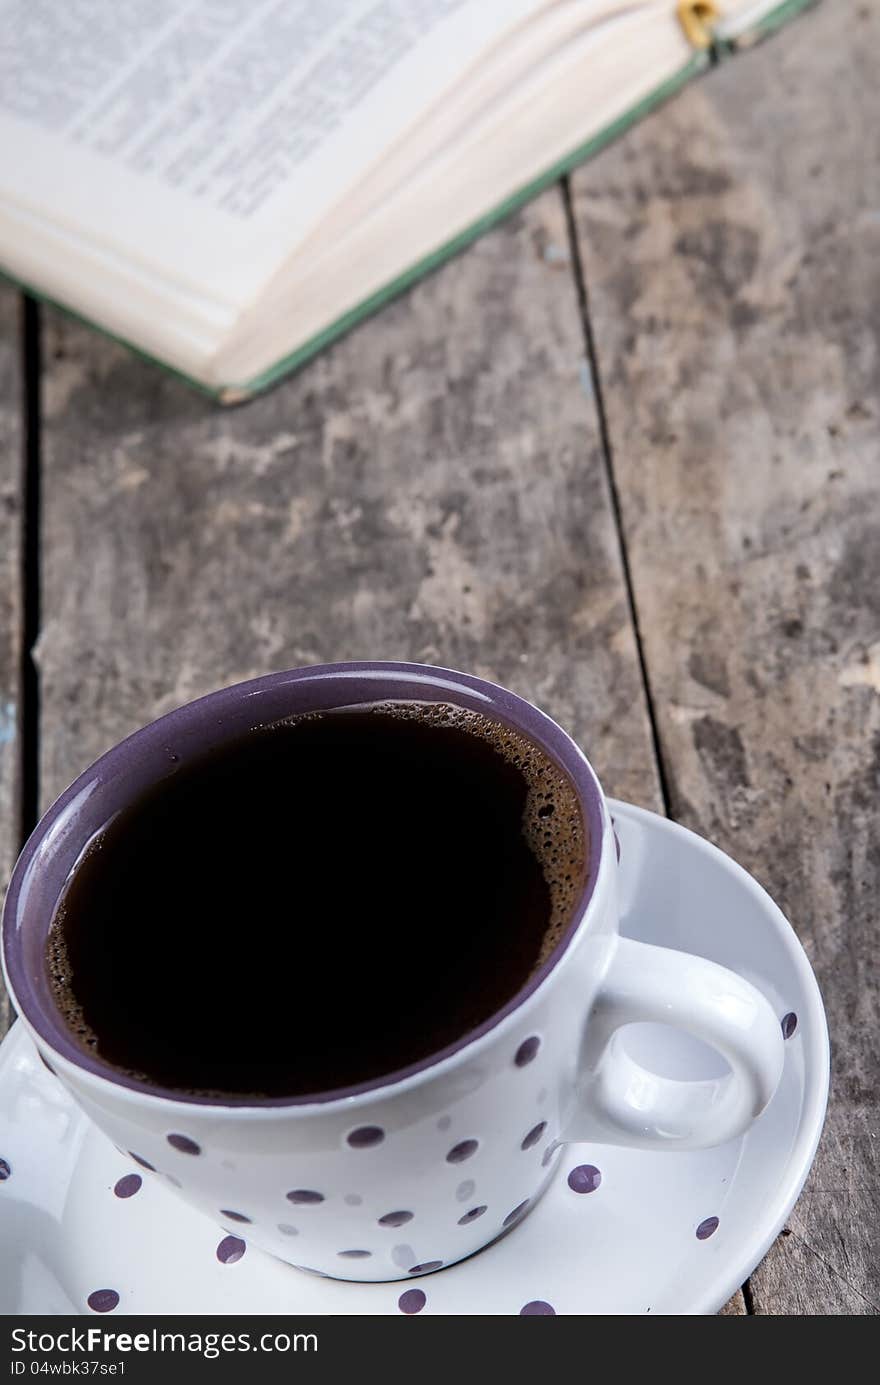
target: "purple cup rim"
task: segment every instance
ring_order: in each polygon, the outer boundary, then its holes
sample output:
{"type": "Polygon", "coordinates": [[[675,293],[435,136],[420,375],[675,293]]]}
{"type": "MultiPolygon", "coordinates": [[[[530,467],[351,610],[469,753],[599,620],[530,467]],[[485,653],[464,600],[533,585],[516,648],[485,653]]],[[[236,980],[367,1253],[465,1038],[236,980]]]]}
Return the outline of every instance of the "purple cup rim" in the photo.
{"type": "Polygon", "coordinates": [[[257,1108],[306,1106],[341,1101],[393,1086],[440,1064],[489,1032],[522,1006],[556,967],[579,930],[595,891],[606,837],[601,786],[583,752],[558,724],[527,700],[487,680],[439,666],[390,661],[311,665],[261,676],[216,690],[170,711],[117,743],[86,768],[45,812],[25,844],[12,873],[2,914],[2,959],[13,1002],[28,1024],[55,1054],[92,1076],[141,1095],[191,1106],[257,1108]],[[412,1064],[359,1084],[291,1097],[253,1098],[199,1096],[129,1077],[74,1042],[54,1004],[44,966],[45,941],[67,874],[87,844],[105,827],[112,814],[105,802],[115,789],[122,805],[157,779],[173,745],[196,755],[232,736],[309,711],[332,710],[384,701],[445,702],[483,712],[531,738],[572,779],[581,809],[588,842],[588,869],[569,923],[545,962],[513,997],[486,1020],[445,1047],[412,1064]],[[55,883],[51,910],[30,902],[46,874],[55,883]],[[292,705],[260,721],[260,707],[275,708],[289,697],[292,705]],[[63,872],[51,853],[53,847],[74,859],[63,872]],[[253,715],[253,698],[266,698],[253,715]]]}

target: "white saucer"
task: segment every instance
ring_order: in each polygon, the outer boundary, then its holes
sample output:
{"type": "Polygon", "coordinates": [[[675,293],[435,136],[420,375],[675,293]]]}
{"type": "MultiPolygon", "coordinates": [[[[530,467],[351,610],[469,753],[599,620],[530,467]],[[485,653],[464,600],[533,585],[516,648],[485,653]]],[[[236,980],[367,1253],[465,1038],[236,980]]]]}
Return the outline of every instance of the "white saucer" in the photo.
{"type": "MultiPolygon", "coordinates": [[[[789,1033],[783,1082],[767,1110],[747,1136],[707,1152],[653,1153],[597,1145],[565,1147],[552,1185],[532,1214],[509,1235],[477,1255],[415,1283],[357,1284],[325,1279],[280,1263],[186,1207],[160,1177],[145,1173],[139,1187],[131,1165],[86,1119],[43,1064],[19,1023],[0,1049],[0,1314],[133,1313],[161,1315],[238,1313],[367,1315],[418,1311],[445,1315],[543,1313],[570,1314],[704,1314],[718,1311],[761,1259],[791,1211],[812,1162],[825,1113],[829,1063],[826,1022],[815,978],[790,925],[760,886],[728,857],[686,830],[644,810],[612,802],[621,848],[621,914],[626,935],[703,955],[734,969],[764,989],[789,1033]]],[[[669,1075],[704,1078],[719,1071],[714,1053],[662,1026],[632,1026],[629,1039],[642,1062],[669,1075]]]]}

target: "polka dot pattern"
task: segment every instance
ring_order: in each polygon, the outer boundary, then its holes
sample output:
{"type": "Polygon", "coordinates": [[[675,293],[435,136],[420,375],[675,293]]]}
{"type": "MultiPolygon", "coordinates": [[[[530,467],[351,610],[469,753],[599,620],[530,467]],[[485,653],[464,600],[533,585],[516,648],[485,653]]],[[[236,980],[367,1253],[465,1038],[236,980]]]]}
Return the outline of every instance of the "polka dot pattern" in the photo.
{"type": "Polygon", "coordinates": [[[469,1179],[461,1182],[456,1189],[456,1199],[460,1202],[465,1202],[471,1199],[476,1189],[476,1184],[473,1180],[469,1179]]]}
{"type": "Polygon", "coordinates": [[[470,1158],[476,1153],[479,1147],[479,1141],[472,1138],[461,1141],[450,1149],[446,1156],[447,1162],[455,1164],[461,1163],[470,1158]]]}
{"type": "Polygon", "coordinates": [[[516,1052],[514,1061],[516,1066],[520,1068],[526,1066],[533,1061],[537,1054],[541,1044],[541,1039],[537,1036],[533,1035],[525,1039],[519,1046],[516,1052]]]}
{"type": "Polygon", "coordinates": [[[717,1231],[719,1224],[719,1218],[716,1216],[712,1216],[703,1220],[698,1226],[695,1233],[698,1240],[703,1241],[708,1239],[717,1231]]]}
{"type": "Polygon", "coordinates": [[[569,1188],[577,1194],[587,1194],[596,1191],[601,1184],[602,1176],[600,1170],[593,1165],[586,1164],[575,1167],[571,1170],[567,1180],[569,1188]]]}
{"type": "MultiPolygon", "coordinates": [[[[444,1132],[450,1128],[452,1123],[452,1118],[448,1114],[439,1118],[437,1122],[437,1129],[442,1132],[444,1132]]],[[[421,1291],[411,1291],[417,1293],[421,1291]]]]}
{"type": "Polygon", "coordinates": [[[344,1200],[345,1204],[351,1206],[358,1206],[362,1205],[363,1200],[361,1196],[353,1193],[345,1194],[344,1200]]]}
{"type": "Polygon", "coordinates": [[[11,1175],[12,1170],[8,1161],[4,1158],[0,1158],[0,1182],[5,1182],[11,1175]]]}
{"type": "Polygon", "coordinates": [[[177,1133],[171,1133],[166,1136],[167,1141],[171,1147],[178,1151],[193,1156],[201,1155],[201,1148],[198,1143],[186,1135],[177,1133]]]}
{"type": "Polygon", "coordinates": [[[236,1263],[244,1256],[246,1249],[246,1242],[238,1236],[228,1235],[219,1242],[216,1251],[216,1258],[222,1264],[227,1265],[236,1263]]]}
{"type": "Polygon", "coordinates": [[[402,1226],[406,1224],[412,1220],[414,1215],[411,1211],[402,1210],[387,1213],[378,1219],[378,1224],[383,1227],[394,1228],[402,1226]]]}
{"type": "Polygon", "coordinates": [[[546,1130],[547,1122],[542,1121],[531,1129],[522,1140],[521,1145],[521,1149],[525,1151],[531,1148],[538,1143],[546,1130]]]}
{"type": "Polygon", "coordinates": [[[129,1174],[120,1178],[116,1183],[113,1190],[116,1197],[122,1199],[128,1199],[137,1193],[140,1189],[142,1185],[142,1179],[140,1175],[136,1174],[129,1174]]]}
{"type": "Polygon", "coordinates": [[[299,1205],[307,1205],[318,1204],[324,1201],[324,1195],[318,1191],[306,1189],[296,1189],[289,1191],[286,1195],[287,1199],[292,1203],[299,1205]]]}
{"type": "Polygon", "coordinates": [[[342,1258],[355,1259],[361,1259],[370,1258],[372,1253],[368,1250],[358,1249],[352,1249],[337,1252],[338,1256],[342,1258]]]}
{"type": "Polygon", "coordinates": [[[540,1315],[556,1315],[556,1311],[550,1304],[545,1301],[539,1300],[533,1300],[523,1306],[520,1310],[519,1316],[540,1315]]]}
{"type": "Polygon", "coordinates": [[[89,1308],[96,1313],[107,1313],[115,1310],[119,1303],[120,1299],[119,1293],[113,1289],[106,1288],[96,1290],[89,1294],[87,1301],[89,1308]]]}
{"type": "Polygon", "coordinates": [[[363,1149],[376,1147],[384,1141],[386,1132],[377,1126],[364,1126],[351,1131],[347,1137],[347,1142],[350,1147],[356,1149],[363,1149]]]}
{"type": "Polygon", "coordinates": [[[783,1017],[781,1023],[782,1035],[785,1040],[790,1039],[794,1034],[797,1028],[798,1020],[796,1013],[790,1012],[783,1017]]]}
{"type": "Polygon", "coordinates": [[[530,1203],[530,1199],[525,1199],[512,1210],[504,1219],[502,1223],[504,1227],[508,1227],[512,1225],[522,1217],[526,1211],[530,1203]]]}
{"type": "Polygon", "coordinates": [[[133,1151],[128,1151],[129,1156],[142,1167],[151,1172],[155,1172],[155,1166],[144,1158],[133,1151]]]}
{"type": "Polygon", "coordinates": [[[226,1209],[220,1209],[220,1216],[231,1221],[242,1223],[251,1223],[252,1219],[248,1216],[237,1211],[226,1209]]]}
{"type": "Polygon", "coordinates": [[[290,1224],[286,1223],[279,1223],[277,1226],[277,1230],[282,1234],[290,1237],[297,1236],[299,1233],[297,1228],[290,1224]]]}
{"type": "Polygon", "coordinates": [[[410,1268],[408,1272],[413,1275],[427,1273],[434,1271],[442,1267],[444,1262],[441,1260],[434,1260],[415,1265],[410,1268]]]}
{"type": "Polygon", "coordinates": [[[419,1289],[410,1289],[401,1294],[398,1300],[398,1307],[402,1314],[413,1315],[422,1311],[426,1304],[427,1300],[425,1293],[419,1289]]]}
{"type": "Polygon", "coordinates": [[[458,1219],[458,1225],[462,1226],[470,1224],[483,1215],[487,1210],[487,1205],[481,1205],[471,1209],[458,1219]]]}

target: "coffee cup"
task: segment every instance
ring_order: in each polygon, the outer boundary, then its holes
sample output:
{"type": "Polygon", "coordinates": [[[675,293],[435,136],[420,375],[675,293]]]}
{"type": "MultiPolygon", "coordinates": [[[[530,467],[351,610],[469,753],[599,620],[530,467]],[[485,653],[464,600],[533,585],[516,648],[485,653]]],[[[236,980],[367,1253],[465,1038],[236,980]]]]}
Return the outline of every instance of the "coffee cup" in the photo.
{"type": "MultiPolygon", "coordinates": [[[[302,1269],[362,1281],[411,1279],[452,1264],[512,1230],[533,1209],[557,1173],[563,1147],[573,1141],[677,1151],[713,1146],[743,1134],[772,1098],[783,1068],[783,1042],[777,1017],[765,997],[744,978],[703,958],[621,937],[615,884],[620,867],[612,819],[598,778],[581,750],[551,718],[517,695],[476,677],[444,669],[401,663],[347,663],[280,672],[218,691],[165,715],[113,748],[82,774],[49,809],[23,849],[6,896],[2,936],[3,970],[14,1006],[44,1060],[98,1128],[133,1161],[133,1171],[157,1179],[227,1231],[302,1269]],[[232,1102],[217,1096],[175,1092],[119,1072],[78,1041],[57,1007],[48,970],[46,944],[63,890],[87,848],[104,826],[168,772],[168,746],[184,761],[252,730],[296,717],[378,704],[441,704],[482,716],[528,739],[573,784],[589,848],[587,869],[561,937],[525,985],[489,1018],[439,1051],[349,1088],[232,1102]],[[713,1047],[727,1063],[725,1075],[692,1083],[653,1072],[628,1053],[622,1031],[639,1021],[671,1025],[713,1047]]],[[[309,978],[333,1004],[333,975],[309,978]]]]}

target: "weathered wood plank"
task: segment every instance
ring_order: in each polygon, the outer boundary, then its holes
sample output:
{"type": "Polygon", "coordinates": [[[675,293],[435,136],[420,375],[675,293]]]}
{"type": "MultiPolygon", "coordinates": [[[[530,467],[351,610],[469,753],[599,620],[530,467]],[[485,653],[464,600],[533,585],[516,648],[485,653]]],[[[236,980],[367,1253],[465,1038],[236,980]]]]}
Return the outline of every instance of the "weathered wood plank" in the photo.
{"type": "MultiPolygon", "coordinates": [[[[0,902],[19,846],[19,688],[22,628],[21,611],[21,557],[22,407],[20,295],[9,286],[0,285],[0,902]]],[[[11,1017],[5,990],[0,979],[0,1037],[5,1032],[11,1017]]]]}
{"type": "Polygon", "coordinates": [[[555,189],[274,392],[234,412],[221,412],[171,378],[58,314],[47,313],[44,439],[44,623],[38,651],[43,681],[43,788],[46,801],[98,752],[139,724],[205,690],[274,668],[338,658],[409,658],[467,668],[503,682],[537,700],[585,742],[611,788],[642,803],[657,804],[657,782],[591,397],[585,397],[581,340],[560,195],[555,189]]]}
{"type": "Polygon", "coordinates": [[[714,839],[755,872],[793,920],[819,977],[829,1015],[834,1069],[830,1114],[814,1171],[790,1227],[751,1280],[756,1312],[874,1314],[880,1304],[880,1223],[877,1216],[880,1031],[876,937],[880,874],[876,809],[880,784],[880,411],[877,327],[880,316],[880,161],[876,156],[880,3],[855,6],[824,5],[757,50],[730,62],[576,175],[576,208],[639,618],[676,816],[714,839]]]}

